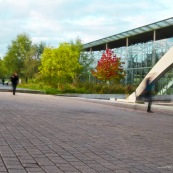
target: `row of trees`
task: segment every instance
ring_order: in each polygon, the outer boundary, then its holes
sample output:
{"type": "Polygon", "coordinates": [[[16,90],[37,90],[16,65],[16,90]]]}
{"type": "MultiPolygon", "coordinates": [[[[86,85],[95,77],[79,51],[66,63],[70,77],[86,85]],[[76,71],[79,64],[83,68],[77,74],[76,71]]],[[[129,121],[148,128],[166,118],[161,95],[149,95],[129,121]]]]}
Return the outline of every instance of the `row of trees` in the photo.
{"type": "Polygon", "coordinates": [[[48,47],[45,43],[33,44],[31,38],[26,34],[21,34],[16,37],[9,46],[6,54],[4,58],[0,60],[0,77],[6,77],[10,76],[13,71],[17,72],[20,76],[22,78],[28,81],[28,78],[35,78],[45,83],[46,84],[56,88],[61,88],[62,84],[69,83],[76,83],[83,79],[87,73],[91,74],[96,78],[101,81],[109,81],[120,82],[120,80],[124,78],[125,74],[122,67],[122,63],[120,58],[116,57],[112,51],[108,49],[104,52],[96,67],[95,68],[91,65],[94,59],[94,58],[88,57],[83,51],[81,40],[77,38],[75,42],[71,41],[70,43],[62,43],[56,48],[48,47]]]}

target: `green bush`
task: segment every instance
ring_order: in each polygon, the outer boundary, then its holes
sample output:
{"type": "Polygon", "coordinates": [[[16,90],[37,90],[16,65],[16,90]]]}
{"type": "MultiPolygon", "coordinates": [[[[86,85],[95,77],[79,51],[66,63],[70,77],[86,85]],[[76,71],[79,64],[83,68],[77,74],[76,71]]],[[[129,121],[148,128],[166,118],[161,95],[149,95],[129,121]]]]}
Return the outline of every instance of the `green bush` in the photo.
{"type": "Polygon", "coordinates": [[[135,89],[135,87],[130,85],[125,86],[121,84],[115,84],[97,83],[78,83],[77,85],[67,84],[67,83],[61,86],[61,87],[58,91],[58,88],[55,88],[49,85],[45,85],[44,83],[40,82],[38,83],[32,83],[24,84],[20,84],[19,87],[28,88],[36,90],[43,90],[48,94],[57,94],[66,93],[91,94],[131,94],[135,89]]]}

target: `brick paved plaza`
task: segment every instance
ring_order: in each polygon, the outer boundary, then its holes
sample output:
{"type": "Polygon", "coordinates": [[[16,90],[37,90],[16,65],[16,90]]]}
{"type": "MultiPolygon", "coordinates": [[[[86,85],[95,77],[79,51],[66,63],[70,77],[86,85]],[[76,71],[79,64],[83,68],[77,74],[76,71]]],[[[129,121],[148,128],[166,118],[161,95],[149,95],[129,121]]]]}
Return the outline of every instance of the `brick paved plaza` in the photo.
{"type": "Polygon", "coordinates": [[[39,95],[18,93],[14,96],[8,92],[0,92],[0,173],[145,173],[164,173],[173,172],[173,116],[169,115],[155,114],[148,114],[143,112],[118,108],[113,106],[85,101],[84,99],[52,96],[46,95],[39,95]]]}

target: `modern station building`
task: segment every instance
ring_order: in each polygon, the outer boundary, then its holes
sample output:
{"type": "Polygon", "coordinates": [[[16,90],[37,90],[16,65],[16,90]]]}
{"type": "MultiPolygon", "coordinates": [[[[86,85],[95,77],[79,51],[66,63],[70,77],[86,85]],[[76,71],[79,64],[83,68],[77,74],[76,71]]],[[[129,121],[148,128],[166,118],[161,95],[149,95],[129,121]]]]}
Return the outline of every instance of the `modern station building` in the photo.
{"type": "MultiPolygon", "coordinates": [[[[146,75],[158,61],[173,45],[173,17],[167,19],[143,26],[124,32],[117,34],[91,42],[83,45],[85,52],[94,56],[95,60],[95,66],[100,58],[104,50],[108,48],[113,50],[116,55],[121,58],[123,62],[125,62],[124,68],[126,72],[126,78],[124,82],[127,84],[138,85],[143,79],[146,75]]],[[[159,95],[169,94],[173,94],[173,68],[171,68],[165,75],[161,77],[157,83],[156,88],[159,95]]]]}

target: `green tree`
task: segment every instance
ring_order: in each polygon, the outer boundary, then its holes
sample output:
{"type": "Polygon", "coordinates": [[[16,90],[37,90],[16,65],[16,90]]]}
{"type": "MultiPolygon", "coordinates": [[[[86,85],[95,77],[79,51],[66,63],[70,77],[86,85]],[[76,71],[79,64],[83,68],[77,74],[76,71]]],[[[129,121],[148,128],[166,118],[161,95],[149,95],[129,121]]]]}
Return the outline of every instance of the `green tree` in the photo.
{"type": "Polygon", "coordinates": [[[76,45],[73,43],[61,43],[58,48],[45,48],[41,58],[40,74],[46,82],[47,83],[53,86],[58,86],[59,90],[62,83],[69,83],[73,81],[76,76],[77,72],[80,67],[79,61],[80,53],[80,49],[76,43],[76,45]]]}
{"type": "Polygon", "coordinates": [[[0,78],[6,78],[7,73],[6,70],[5,66],[4,65],[4,60],[0,58],[0,78]]]}
{"type": "Polygon", "coordinates": [[[32,45],[30,50],[26,55],[26,57],[24,61],[25,73],[25,79],[27,84],[28,78],[33,78],[38,72],[39,71],[38,68],[41,64],[41,59],[40,59],[45,47],[45,43],[41,42],[42,43],[32,45]]]}
{"type": "Polygon", "coordinates": [[[35,47],[36,51],[35,54],[36,52],[35,56],[35,59],[40,60],[40,59],[45,47],[46,47],[46,44],[43,42],[41,42],[37,44],[32,45],[35,47]]]}
{"type": "Polygon", "coordinates": [[[15,71],[21,75],[25,75],[25,67],[24,62],[27,57],[28,53],[29,52],[31,48],[32,42],[28,35],[26,34],[19,34],[16,39],[12,41],[11,45],[8,46],[8,50],[4,58],[4,61],[5,65],[11,73],[15,71]]]}

